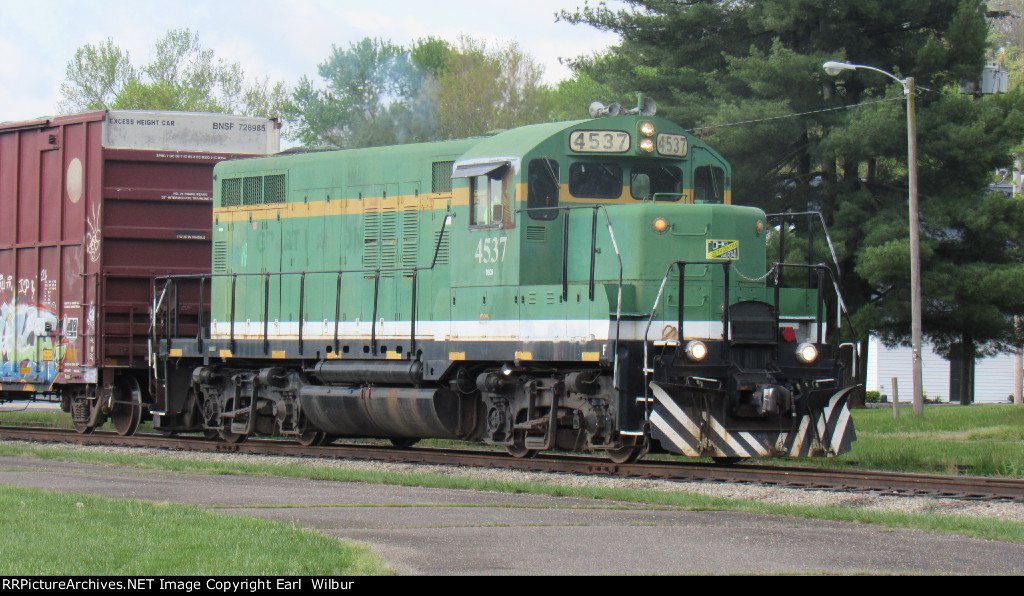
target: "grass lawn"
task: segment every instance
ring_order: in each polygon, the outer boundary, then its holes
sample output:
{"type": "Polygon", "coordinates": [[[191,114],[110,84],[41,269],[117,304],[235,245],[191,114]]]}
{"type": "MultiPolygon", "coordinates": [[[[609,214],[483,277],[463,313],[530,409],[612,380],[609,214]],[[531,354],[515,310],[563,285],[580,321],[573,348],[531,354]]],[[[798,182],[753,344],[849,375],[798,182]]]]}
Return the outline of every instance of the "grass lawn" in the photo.
{"type": "Polygon", "coordinates": [[[902,408],[898,418],[894,419],[890,408],[873,408],[852,411],[858,439],[849,453],[831,460],[811,460],[812,465],[924,473],[955,474],[1024,478],[1024,407],[1010,404],[977,404],[970,406],[927,406],[922,417],[914,417],[912,408],[902,408]]]}
{"type": "Polygon", "coordinates": [[[226,575],[252,576],[305,575],[372,575],[389,574],[385,565],[369,548],[281,523],[246,517],[220,515],[198,507],[119,499],[0,486],[0,526],[5,530],[0,546],[0,576],[49,575],[108,575],[131,576],[226,575]]]}

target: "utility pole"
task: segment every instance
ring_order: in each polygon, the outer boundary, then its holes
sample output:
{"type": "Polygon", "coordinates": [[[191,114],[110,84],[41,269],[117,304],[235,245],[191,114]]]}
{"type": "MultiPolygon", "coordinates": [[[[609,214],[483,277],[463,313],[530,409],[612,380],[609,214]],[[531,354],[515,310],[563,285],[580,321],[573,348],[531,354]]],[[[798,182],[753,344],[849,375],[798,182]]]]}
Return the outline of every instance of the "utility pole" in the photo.
{"type": "MultiPolygon", "coordinates": [[[[1024,397],[1022,397],[1024,386],[1024,346],[1017,345],[1015,350],[1014,369],[1014,403],[1019,405],[1024,404],[1024,397]]],[[[1020,200],[1021,190],[1021,178],[1022,162],[1020,154],[1014,153],[1013,180],[1013,194],[1014,200],[1020,200]]],[[[1022,319],[1019,315],[1014,317],[1015,331],[1019,334],[1021,331],[1022,319]]]]}
{"type": "Polygon", "coordinates": [[[917,153],[915,107],[915,77],[901,79],[891,73],[871,66],[830,61],[823,64],[823,68],[828,74],[835,76],[845,70],[866,69],[881,73],[898,82],[903,86],[907,104],[908,167],[908,195],[911,284],[911,317],[913,409],[915,417],[923,416],[924,407],[922,361],[922,343],[923,339],[922,320],[920,241],[918,198],[917,153]]]}
{"type": "Polygon", "coordinates": [[[915,417],[922,417],[924,408],[922,362],[922,310],[919,220],[915,99],[915,77],[907,77],[903,82],[907,105],[909,215],[912,323],[913,409],[915,417]]]}

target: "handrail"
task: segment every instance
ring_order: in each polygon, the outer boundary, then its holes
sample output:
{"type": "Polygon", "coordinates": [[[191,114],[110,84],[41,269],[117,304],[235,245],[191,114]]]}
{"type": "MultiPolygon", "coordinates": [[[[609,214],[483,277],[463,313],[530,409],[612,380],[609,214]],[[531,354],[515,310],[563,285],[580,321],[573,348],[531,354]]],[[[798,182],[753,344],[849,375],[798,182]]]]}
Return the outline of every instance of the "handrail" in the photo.
{"type": "Polygon", "coordinates": [[[562,277],[563,295],[563,302],[568,300],[568,242],[569,218],[571,211],[579,209],[593,209],[591,248],[591,260],[589,284],[589,297],[592,302],[595,297],[596,258],[597,216],[598,210],[604,211],[610,239],[617,258],[619,269],[616,305],[616,317],[615,336],[613,342],[613,388],[619,391],[618,376],[618,346],[621,330],[623,274],[623,265],[622,256],[615,238],[612,222],[605,205],[589,204],[585,205],[550,207],[521,208],[516,212],[548,212],[556,210],[562,210],[566,212],[565,219],[563,223],[563,273],[562,277]]]}
{"type": "MultiPolygon", "coordinates": [[[[844,317],[849,325],[851,334],[856,338],[858,335],[846,307],[839,289],[837,278],[831,268],[824,264],[775,263],[772,268],[777,270],[775,283],[777,296],[781,285],[781,268],[800,268],[818,272],[820,278],[827,272],[837,297],[841,317],[844,317]]],[[[819,312],[824,302],[822,288],[823,280],[819,280],[819,285],[818,289],[819,297],[819,312]]],[[[819,325],[823,320],[823,315],[819,315],[819,325]]]]}
{"type": "Polygon", "coordinates": [[[816,215],[822,229],[833,261],[834,271],[829,271],[837,298],[838,311],[842,314],[837,317],[837,328],[841,328],[842,318],[845,317],[850,324],[852,335],[857,336],[850,320],[849,313],[839,288],[841,284],[841,272],[836,251],[828,228],[822,213],[817,211],[806,211],[804,212],[794,212],[766,214],[766,218],[781,217],[780,234],[780,262],[784,255],[784,248],[786,221],[787,216],[805,216],[809,217],[808,236],[808,265],[812,265],[813,255],[813,219],[816,215]]]}
{"type": "MultiPolygon", "coordinates": [[[[730,342],[730,301],[729,270],[733,264],[731,260],[722,262],[708,261],[680,261],[669,263],[664,275],[650,313],[643,337],[645,396],[648,386],[647,377],[649,372],[653,372],[649,359],[648,348],[648,337],[655,318],[665,286],[674,266],[679,268],[678,338],[681,344],[684,337],[685,318],[684,314],[685,268],[689,265],[722,265],[724,270],[723,320],[722,339],[725,344],[725,350],[728,351],[730,342]]],[[[818,274],[816,327],[817,333],[817,343],[822,343],[823,325],[824,320],[823,307],[825,299],[823,293],[824,275],[828,273],[843,309],[842,314],[846,316],[852,332],[857,335],[843,303],[836,280],[831,269],[823,264],[800,264],[775,262],[771,269],[775,276],[774,289],[775,315],[777,328],[781,314],[781,291],[782,269],[787,268],[807,269],[818,274]]]]}
{"type": "MultiPolygon", "coordinates": [[[[150,335],[155,346],[157,319],[170,285],[176,286],[182,280],[197,280],[200,285],[200,306],[197,341],[201,341],[203,333],[202,308],[206,280],[231,277],[231,304],[229,340],[229,349],[234,350],[236,345],[235,332],[235,321],[238,277],[254,277],[259,276],[264,278],[264,354],[269,350],[269,284],[271,276],[300,275],[299,355],[303,354],[302,332],[305,302],[305,279],[307,275],[337,274],[334,341],[336,350],[339,344],[338,327],[340,312],[342,274],[348,273],[374,273],[375,279],[374,314],[371,331],[371,348],[376,353],[376,319],[379,296],[379,280],[382,273],[402,273],[411,272],[412,294],[411,331],[412,352],[416,351],[415,326],[417,302],[417,283],[419,271],[432,270],[436,267],[441,247],[445,239],[446,228],[452,217],[447,215],[442,224],[430,266],[305,271],[256,272],[250,273],[211,273],[159,276],[154,277],[154,289],[163,284],[159,299],[154,300],[150,324],[150,335]]],[[[171,338],[172,325],[164,324],[166,340],[171,338]]],[[[177,304],[175,299],[173,316],[177,317],[177,304]]],[[[166,307],[170,318],[172,307],[169,303],[166,307]]]]}
{"type": "Polygon", "coordinates": [[[809,219],[809,234],[808,253],[809,265],[813,254],[813,224],[812,216],[816,216],[821,225],[823,231],[833,260],[837,280],[841,275],[837,255],[832,241],[830,233],[822,213],[817,211],[806,211],[804,212],[792,212],[765,214],[768,219],[777,217],[781,218],[780,233],[780,253],[779,257],[780,263],[784,256],[783,250],[785,234],[785,224],[787,216],[807,216],[809,219]]]}
{"type": "Polygon", "coordinates": [[[685,302],[683,293],[685,285],[685,268],[689,265],[708,265],[707,273],[710,273],[710,265],[722,265],[725,276],[724,293],[725,291],[723,314],[723,332],[722,337],[723,341],[728,341],[729,294],[728,271],[732,264],[732,260],[720,261],[685,261],[679,260],[669,264],[664,275],[654,302],[643,337],[643,344],[644,362],[643,367],[644,377],[645,397],[648,397],[647,393],[649,386],[647,379],[648,374],[651,370],[648,354],[648,336],[655,317],[667,282],[673,267],[679,267],[679,299],[677,329],[678,336],[680,343],[684,337],[684,314],[685,302]]]}

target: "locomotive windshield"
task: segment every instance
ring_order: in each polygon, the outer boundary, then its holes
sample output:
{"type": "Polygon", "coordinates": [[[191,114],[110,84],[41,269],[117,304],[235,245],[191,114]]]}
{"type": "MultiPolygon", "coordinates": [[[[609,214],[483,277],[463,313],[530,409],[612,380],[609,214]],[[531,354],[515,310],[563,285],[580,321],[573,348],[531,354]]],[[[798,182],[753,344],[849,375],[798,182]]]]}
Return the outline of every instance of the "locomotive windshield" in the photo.
{"type": "Polygon", "coordinates": [[[623,188],[623,178],[621,166],[615,163],[593,163],[575,162],[570,166],[569,177],[569,190],[571,195],[577,198],[600,199],[616,199],[621,196],[623,188]]]}
{"type": "Polygon", "coordinates": [[[682,196],[682,171],[679,167],[659,165],[637,165],[632,168],[630,187],[631,194],[634,199],[643,200],[653,198],[658,201],[678,201],[682,196]]]}

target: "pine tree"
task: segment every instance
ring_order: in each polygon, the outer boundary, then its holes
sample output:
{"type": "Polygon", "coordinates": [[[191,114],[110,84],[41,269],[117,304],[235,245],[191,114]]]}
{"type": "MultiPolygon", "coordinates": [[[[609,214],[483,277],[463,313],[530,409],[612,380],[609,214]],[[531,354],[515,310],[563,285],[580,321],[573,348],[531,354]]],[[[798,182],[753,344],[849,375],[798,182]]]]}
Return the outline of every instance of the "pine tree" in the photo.
{"type": "MultiPolygon", "coordinates": [[[[987,58],[984,5],[976,0],[859,0],[855,2],[822,2],[818,0],[763,0],[755,3],[720,0],[630,0],[627,11],[588,7],[561,18],[620,33],[623,42],[606,53],[575,60],[575,71],[618,93],[642,91],[658,98],[661,112],[697,132],[733,163],[733,200],[774,211],[821,211],[836,243],[844,293],[860,334],[876,333],[892,344],[909,342],[909,282],[906,113],[902,86],[886,76],[862,68],[835,78],[823,72],[822,64],[829,59],[873,66],[902,77],[914,76],[921,94],[916,97],[925,334],[942,355],[963,357],[966,371],[973,370],[973,357],[1005,349],[1013,335],[1012,316],[1023,311],[1012,290],[1023,276],[1020,226],[994,224],[1023,222],[1022,202],[985,195],[992,170],[1009,164],[1011,148],[1024,137],[1024,96],[1018,89],[1004,97],[978,99],[957,94],[961,80],[978,78],[987,58]]],[[[787,243],[790,260],[807,244],[787,243]]],[[[831,260],[823,249],[814,260],[831,260]]]]}

